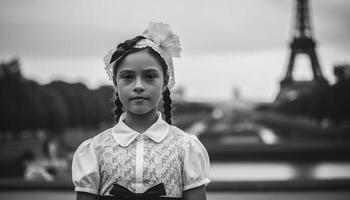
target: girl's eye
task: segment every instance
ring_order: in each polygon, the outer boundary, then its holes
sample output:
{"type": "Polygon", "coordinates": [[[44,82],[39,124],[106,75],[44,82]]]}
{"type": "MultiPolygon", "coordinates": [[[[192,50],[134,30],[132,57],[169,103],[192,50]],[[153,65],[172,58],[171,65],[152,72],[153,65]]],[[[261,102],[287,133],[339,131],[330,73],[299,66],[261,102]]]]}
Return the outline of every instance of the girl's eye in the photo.
{"type": "Polygon", "coordinates": [[[120,76],[121,79],[130,80],[134,77],[130,74],[124,74],[120,76]]]}
{"type": "Polygon", "coordinates": [[[156,74],[146,74],[145,76],[146,80],[152,80],[158,77],[158,75],[156,74]]]}

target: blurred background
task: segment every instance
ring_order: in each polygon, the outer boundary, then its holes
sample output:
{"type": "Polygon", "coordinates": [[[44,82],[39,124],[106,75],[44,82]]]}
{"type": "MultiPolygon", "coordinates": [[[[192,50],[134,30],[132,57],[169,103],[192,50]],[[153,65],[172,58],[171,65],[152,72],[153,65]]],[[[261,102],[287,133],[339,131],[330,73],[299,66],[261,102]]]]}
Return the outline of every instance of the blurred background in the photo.
{"type": "Polygon", "coordinates": [[[173,117],[176,125],[187,132],[197,136],[208,150],[211,160],[211,182],[207,187],[209,199],[350,199],[350,30],[350,2],[345,0],[251,0],[247,1],[231,0],[179,0],[115,1],[79,0],[71,1],[1,0],[0,6],[0,199],[75,199],[71,177],[71,161],[74,151],[81,142],[114,125],[112,96],[114,89],[104,70],[103,56],[117,44],[142,33],[150,21],[168,23],[180,39],[183,51],[180,58],[174,58],[176,84],[171,93],[175,109],[173,117]]]}

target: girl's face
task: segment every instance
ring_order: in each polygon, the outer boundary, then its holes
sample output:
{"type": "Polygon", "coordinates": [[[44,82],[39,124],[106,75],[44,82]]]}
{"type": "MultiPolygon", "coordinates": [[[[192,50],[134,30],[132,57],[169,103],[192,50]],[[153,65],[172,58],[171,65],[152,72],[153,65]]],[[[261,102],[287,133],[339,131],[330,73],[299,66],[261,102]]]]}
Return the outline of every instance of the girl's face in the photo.
{"type": "Polygon", "coordinates": [[[116,85],[118,94],[121,101],[126,111],[131,113],[140,115],[145,114],[151,111],[156,111],[159,103],[161,99],[162,93],[165,89],[163,71],[162,67],[155,57],[149,53],[145,49],[134,53],[133,53],[125,57],[121,64],[119,65],[116,76],[116,85]]]}

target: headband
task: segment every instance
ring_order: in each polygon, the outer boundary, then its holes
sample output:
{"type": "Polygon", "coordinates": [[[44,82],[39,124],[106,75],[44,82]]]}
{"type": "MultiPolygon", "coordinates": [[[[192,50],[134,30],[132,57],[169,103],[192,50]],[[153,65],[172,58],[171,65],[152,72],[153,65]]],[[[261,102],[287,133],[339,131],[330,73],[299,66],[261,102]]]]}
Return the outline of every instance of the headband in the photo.
{"type": "MultiPolygon", "coordinates": [[[[148,47],[152,48],[155,51],[161,56],[166,63],[168,68],[168,72],[169,80],[167,86],[170,90],[174,86],[175,82],[175,77],[174,73],[172,57],[180,57],[180,53],[181,49],[179,39],[179,37],[172,32],[168,24],[150,22],[148,27],[142,35],[146,39],[142,39],[135,44],[133,48],[137,48],[140,49],[148,47]]],[[[107,53],[104,59],[105,69],[110,80],[113,80],[113,66],[122,56],[111,62],[112,56],[118,50],[117,46],[107,53]]]]}

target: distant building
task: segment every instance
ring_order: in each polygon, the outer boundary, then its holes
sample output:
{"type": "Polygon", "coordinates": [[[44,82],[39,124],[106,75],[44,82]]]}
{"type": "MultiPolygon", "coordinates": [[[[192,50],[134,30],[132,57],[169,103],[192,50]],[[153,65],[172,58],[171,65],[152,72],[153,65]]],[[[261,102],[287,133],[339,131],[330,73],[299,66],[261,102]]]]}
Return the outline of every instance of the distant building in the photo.
{"type": "Polygon", "coordinates": [[[335,76],[337,80],[337,82],[342,82],[348,79],[350,79],[350,65],[348,64],[338,64],[340,65],[335,65],[333,71],[335,76]]]}

